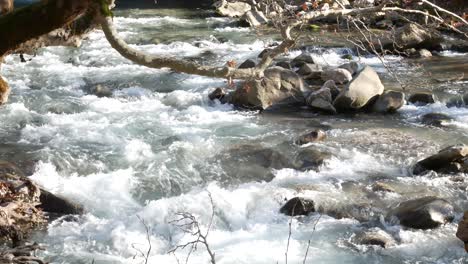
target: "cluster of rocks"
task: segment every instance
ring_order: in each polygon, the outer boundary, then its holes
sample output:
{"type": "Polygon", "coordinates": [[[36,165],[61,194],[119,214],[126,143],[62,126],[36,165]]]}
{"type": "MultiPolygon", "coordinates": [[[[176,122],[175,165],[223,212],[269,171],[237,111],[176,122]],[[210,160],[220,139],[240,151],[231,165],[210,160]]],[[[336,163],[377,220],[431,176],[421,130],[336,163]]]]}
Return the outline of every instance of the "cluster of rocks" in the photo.
{"type": "Polygon", "coordinates": [[[18,246],[28,234],[34,230],[45,226],[49,217],[55,217],[70,214],[82,214],[84,211],[81,206],[49,192],[38,186],[27,177],[23,173],[18,167],[11,163],[4,161],[0,161],[0,236],[0,240],[4,243],[10,241],[13,247],[18,246]]]}

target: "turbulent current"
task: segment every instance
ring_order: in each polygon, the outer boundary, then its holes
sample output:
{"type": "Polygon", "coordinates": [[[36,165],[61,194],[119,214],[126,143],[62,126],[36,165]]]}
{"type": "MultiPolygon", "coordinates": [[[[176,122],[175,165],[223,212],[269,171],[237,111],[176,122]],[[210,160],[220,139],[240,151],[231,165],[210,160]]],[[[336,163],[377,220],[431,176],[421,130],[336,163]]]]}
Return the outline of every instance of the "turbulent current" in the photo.
{"type": "MultiPolygon", "coordinates": [[[[410,169],[415,162],[449,145],[468,142],[468,108],[447,107],[445,103],[465,91],[468,86],[466,79],[456,77],[467,75],[468,55],[446,52],[427,60],[402,60],[396,57],[387,57],[387,62],[410,90],[428,89],[435,93],[438,102],[425,106],[406,105],[395,115],[364,114],[328,116],[318,115],[304,108],[262,113],[237,110],[233,107],[208,100],[208,95],[212,89],[225,84],[225,80],[186,75],[164,70],[156,70],[131,64],[110,47],[101,31],[96,31],[79,49],[56,47],[42,49],[26,63],[21,63],[17,55],[7,57],[1,72],[13,88],[10,102],[0,109],[0,159],[16,162],[26,169],[30,163],[37,163],[31,177],[45,188],[84,205],[87,213],[81,216],[54,219],[44,231],[37,232],[32,239],[46,245],[48,249],[40,254],[52,263],[144,263],[150,244],[149,263],[171,263],[184,262],[189,248],[169,254],[170,250],[194,239],[174,224],[180,212],[193,213],[204,231],[210,225],[213,202],[214,212],[208,242],[218,264],[259,263],[285,263],[286,251],[289,263],[302,263],[308,248],[307,263],[468,263],[461,241],[454,236],[462,212],[468,208],[467,175],[450,176],[433,173],[422,176],[411,176],[410,169]],[[353,244],[354,233],[369,227],[354,218],[337,219],[316,213],[305,217],[291,219],[278,212],[284,201],[296,196],[312,198],[318,206],[355,211],[365,204],[381,208],[382,213],[369,212],[375,224],[395,236],[398,243],[387,248],[353,244]],[[403,201],[432,194],[447,199],[456,209],[456,221],[436,229],[423,231],[405,228],[385,221],[385,211],[403,201]],[[327,129],[328,139],[313,146],[333,154],[316,172],[267,168],[244,156],[244,149],[267,149],[292,158],[300,148],[292,143],[296,137],[315,128],[327,129]],[[449,114],[454,119],[444,128],[431,128],[420,124],[421,115],[434,112],[449,114]],[[374,193],[370,186],[376,181],[386,182],[395,189],[395,193],[374,193]],[[98,97],[91,92],[98,85],[113,89],[111,97],[98,97]]],[[[207,17],[201,12],[177,10],[128,10],[117,12],[115,20],[120,33],[132,45],[149,53],[178,56],[208,64],[222,65],[232,59],[240,62],[253,57],[274,41],[275,36],[258,36],[251,29],[239,28],[228,19],[207,17]]],[[[340,56],[351,51],[345,48],[322,49],[317,46],[308,48],[322,65],[338,65],[345,62],[340,56]]],[[[373,66],[380,74],[387,88],[402,89],[376,57],[362,57],[361,62],[373,66]]],[[[202,244],[189,258],[189,263],[208,263],[210,258],[202,244]]],[[[289,57],[297,56],[301,51],[290,51],[289,57]]]]}

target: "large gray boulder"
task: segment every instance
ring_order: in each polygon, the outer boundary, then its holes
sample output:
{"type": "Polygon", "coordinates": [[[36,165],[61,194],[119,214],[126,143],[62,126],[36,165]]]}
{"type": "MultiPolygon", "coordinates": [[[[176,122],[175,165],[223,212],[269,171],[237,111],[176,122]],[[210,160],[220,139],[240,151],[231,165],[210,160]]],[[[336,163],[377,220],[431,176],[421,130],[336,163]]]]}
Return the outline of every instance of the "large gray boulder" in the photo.
{"type": "Polygon", "coordinates": [[[402,203],[395,209],[389,212],[389,216],[392,220],[397,219],[401,225],[411,228],[420,229],[432,229],[449,222],[453,221],[454,217],[454,208],[449,202],[444,199],[433,197],[426,197],[408,201],[402,203]]]}
{"type": "Polygon", "coordinates": [[[364,107],[375,100],[378,96],[382,94],[384,90],[384,87],[377,73],[370,67],[366,65],[355,77],[341,92],[333,102],[334,107],[339,111],[354,110],[358,110],[364,107]]]}
{"type": "Polygon", "coordinates": [[[403,92],[393,91],[386,91],[384,94],[380,95],[376,102],[375,103],[372,108],[373,111],[379,113],[393,113],[395,112],[402,107],[405,103],[405,96],[403,92]]]}
{"type": "Polygon", "coordinates": [[[322,87],[322,88],[318,90],[313,92],[308,96],[305,103],[313,109],[325,112],[327,113],[336,114],[337,112],[333,105],[332,104],[332,94],[330,88],[326,87],[322,87]]]}
{"type": "Polygon", "coordinates": [[[462,169],[466,158],[468,157],[468,145],[457,145],[446,148],[442,150],[438,153],[425,159],[420,161],[414,166],[413,170],[413,174],[418,175],[425,173],[427,171],[432,170],[437,172],[444,171],[448,166],[452,167],[454,163],[459,163],[462,169]]]}
{"type": "Polygon", "coordinates": [[[262,79],[259,79],[247,81],[241,84],[234,92],[231,99],[231,103],[239,107],[253,109],[264,110],[272,106],[276,106],[288,104],[301,103],[305,101],[303,93],[304,89],[304,84],[302,78],[294,72],[280,67],[273,67],[266,70],[262,79]]]}
{"type": "Polygon", "coordinates": [[[241,17],[249,11],[251,10],[251,6],[247,3],[243,2],[231,2],[224,0],[223,0],[216,2],[214,5],[218,14],[222,16],[235,17],[241,17]]]}

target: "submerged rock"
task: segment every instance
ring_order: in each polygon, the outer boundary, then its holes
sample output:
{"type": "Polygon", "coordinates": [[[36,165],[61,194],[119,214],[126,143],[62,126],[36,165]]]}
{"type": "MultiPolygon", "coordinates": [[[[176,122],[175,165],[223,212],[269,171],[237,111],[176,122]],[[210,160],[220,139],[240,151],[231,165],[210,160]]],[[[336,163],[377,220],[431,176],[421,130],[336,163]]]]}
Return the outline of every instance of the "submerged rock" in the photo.
{"type": "Polygon", "coordinates": [[[318,129],[303,135],[298,138],[295,142],[296,144],[301,145],[317,142],[326,139],[326,132],[320,129],[318,129]]]}
{"type": "Polygon", "coordinates": [[[113,94],[111,89],[107,87],[100,84],[99,84],[95,86],[95,87],[91,89],[91,93],[97,96],[98,97],[102,98],[103,97],[111,97],[112,95],[113,94]]]}
{"type": "Polygon", "coordinates": [[[345,88],[336,98],[333,103],[334,107],[339,111],[354,110],[358,110],[364,107],[375,100],[379,95],[383,93],[384,87],[380,80],[378,75],[371,67],[367,66],[356,75],[356,76],[345,88]]]}
{"type": "Polygon", "coordinates": [[[372,245],[379,246],[383,248],[387,248],[396,245],[396,241],[395,240],[391,235],[384,231],[378,228],[374,228],[367,231],[357,233],[353,240],[355,244],[368,245],[372,245]]]}
{"type": "Polygon", "coordinates": [[[435,103],[434,97],[432,93],[426,92],[419,92],[413,94],[408,98],[408,102],[419,105],[425,105],[435,103]]]}
{"type": "Polygon", "coordinates": [[[210,100],[216,100],[214,99],[222,100],[226,95],[226,93],[224,89],[222,88],[217,88],[212,92],[208,96],[210,100]]]}
{"type": "Polygon", "coordinates": [[[278,67],[273,67],[266,70],[262,79],[249,80],[239,86],[233,94],[231,99],[231,103],[239,107],[261,110],[264,110],[272,106],[299,103],[304,103],[305,99],[303,94],[304,84],[302,79],[295,72],[278,67]]]}
{"type": "MultiPolygon", "coordinates": [[[[450,166],[453,166],[453,163],[457,163],[464,164],[465,160],[468,156],[468,146],[464,145],[457,145],[446,148],[442,150],[438,153],[432,156],[420,161],[414,166],[413,170],[413,174],[418,175],[422,174],[429,170],[434,170],[432,171],[440,172],[450,166]]],[[[463,166],[460,167],[463,168],[463,166]]]]}
{"type": "Polygon", "coordinates": [[[454,217],[454,208],[447,200],[436,197],[426,197],[404,202],[399,205],[396,209],[392,210],[389,214],[391,217],[395,217],[399,220],[400,224],[406,227],[418,229],[432,229],[438,227],[443,224],[453,221],[454,217]]]}
{"type": "Polygon", "coordinates": [[[387,91],[380,95],[379,97],[371,109],[375,112],[382,113],[393,113],[395,112],[402,107],[405,103],[405,96],[403,92],[393,91],[387,91]]]}
{"type": "Polygon", "coordinates": [[[468,211],[466,211],[463,218],[460,222],[458,226],[457,232],[456,234],[457,238],[458,238],[464,242],[465,246],[465,249],[468,253],[468,211]]]}
{"type": "Polygon", "coordinates": [[[294,160],[294,167],[298,170],[304,171],[309,170],[317,170],[319,166],[323,165],[325,160],[329,159],[332,155],[330,153],[317,150],[313,148],[307,148],[299,151],[294,160]]]}
{"type": "Polygon", "coordinates": [[[430,113],[423,115],[421,118],[421,123],[425,125],[432,126],[440,127],[444,127],[446,123],[451,121],[454,119],[453,118],[445,114],[441,113],[430,113]]]}
{"type": "Polygon", "coordinates": [[[313,212],[315,212],[315,206],[314,201],[306,198],[296,197],[291,199],[286,203],[286,204],[281,207],[280,212],[281,213],[290,216],[308,215],[309,214],[313,212]]]}
{"type": "Polygon", "coordinates": [[[332,80],[336,83],[343,84],[349,83],[352,79],[352,75],[348,70],[340,68],[336,68],[338,69],[327,70],[322,72],[321,75],[321,79],[324,81],[332,80]]]}

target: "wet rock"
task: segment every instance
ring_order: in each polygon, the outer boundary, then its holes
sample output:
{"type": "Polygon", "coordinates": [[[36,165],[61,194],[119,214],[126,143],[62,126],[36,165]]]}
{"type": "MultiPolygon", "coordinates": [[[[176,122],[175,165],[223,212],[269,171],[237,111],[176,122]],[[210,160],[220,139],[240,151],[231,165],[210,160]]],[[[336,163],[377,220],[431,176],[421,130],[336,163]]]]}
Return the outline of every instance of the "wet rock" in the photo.
{"type": "Polygon", "coordinates": [[[417,56],[419,58],[427,58],[432,57],[432,54],[429,50],[425,49],[420,49],[419,51],[418,49],[417,56]]]}
{"type": "Polygon", "coordinates": [[[341,92],[333,102],[334,107],[339,111],[354,110],[358,110],[373,102],[379,95],[383,93],[384,87],[380,80],[378,75],[371,67],[367,66],[358,73],[355,77],[341,92]]]}
{"type": "Polygon", "coordinates": [[[245,21],[252,27],[258,27],[265,24],[268,24],[269,20],[268,19],[264,14],[263,12],[255,10],[249,10],[251,11],[247,11],[242,18],[245,21]]]}
{"type": "Polygon", "coordinates": [[[71,214],[76,215],[84,213],[84,208],[80,205],[76,203],[70,201],[62,197],[53,194],[41,188],[40,201],[41,204],[39,206],[43,211],[60,215],[66,215],[71,214]]]}
{"type": "Polygon", "coordinates": [[[224,89],[222,88],[216,88],[214,91],[209,94],[209,99],[213,101],[214,100],[216,99],[221,100],[226,96],[226,93],[224,89]]]}
{"type": "Polygon", "coordinates": [[[379,97],[375,103],[372,108],[373,111],[379,113],[393,113],[395,112],[402,107],[405,103],[405,96],[403,92],[393,91],[387,91],[380,95],[379,97]]]}
{"type": "Polygon", "coordinates": [[[324,81],[332,80],[336,83],[342,84],[346,84],[352,80],[352,75],[348,70],[340,68],[336,68],[338,69],[326,70],[321,73],[321,79],[324,81]]]}
{"type": "Polygon", "coordinates": [[[399,220],[400,224],[406,227],[418,229],[432,229],[438,227],[443,224],[453,221],[454,217],[454,207],[447,201],[437,197],[426,197],[408,201],[402,203],[395,209],[390,212],[391,217],[395,217],[399,220]]]}
{"type": "Polygon", "coordinates": [[[468,253],[468,211],[466,211],[463,218],[459,223],[456,235],[460,240],[464,242],[465,246],[465,249],[468,253]]]}
{"type": "Polygon", "coordinates": [[[281,67],[285,69],[291,70],[292,68],[291,63],[290,63],[287,61],[281,61],[277,63],[276,62],[276,66],[281,67]]]}
{"type": "Polygon", "coordinates": [[[308,215],[309,214],[313,212],[315,212],[315,206],[314,201],[306,198],[296,197],[291,199],[286,203],[286,204],[281,207],[280,212],[281,213],[290,216],[308,215]]]}
{"type": "Polygon", "coordinates": [[[413,48],[418,48],[433,49],[439,47],[443,41],[443,37],[437,32],[424,27],[415,23],[409,23],[402,27],[397,29],[395,33],[394,40],[396,44],[392,44],[402,50],[413,48]]]}
{"type": "Polygon", "coordinates": [[[304,65],[305,64],[315,64],[313,57],[309,54],[305,53],[302,53],[302,54],[293,59],[291,62],[292,67],[300,67],[304,65]]]}
{"type": "Polygon", "coordinates": [[[242,2],[230,2],[223,0],[215,3],[214,5],[216,9],[216,12],[222,16],[235,17],[241,17],[247,12],[251,10],[251,6],[249,4],[242,2]]]}
{"type": "Polygon", "coordinates": [[[372,191],[377,192],[387,192],[391,193],[395,192],[395,189],[386,183],[382,182],[375,182],[372,186],[372,191]]]}
{"type": "Polygon", "coordinates": [[[467,107],[468,105],[468,93],[465,94],[460,96],[461,95],[458,95],[450,99],[447,103],[447,107],[467,107]]]}
{"type": "Polygon", "coordinates": [[[304,63],[297,72],[299,74],[303,76],[306,76],[306,79],[319,79],[323,70],[321,66],[316,64],[314,64],[304,63]]]}
{"type": "Polygon", "coordinates": [[[435,101],[432,93],[426,92],[418,92],[420,93],[415,93],[410,96],[408,100],[409,103],[420,105],[425,105],[435,103],[435,101]]]}
{"type": "Polygon", "coordinates": [[[242,63],[238,68],[241,69],[255,68],[256,66],[256,62],[250,59],[248,59],[242,63]]]}
{"type": "Polygon", "coordinates": [[[442,127],[446,126],[445,124],[453,120],[453,118],[445,114],[439,113],[430,113],[423,115],[421,118],[421,123],[425,125],[431,126],[442,127]]]}
{"type": "Polygon", "coordinates": [[[368,245],[374,245],[379,246],[383,248],[387,248],[396,245],[396,241],[395,240],[391,235],[384,231],[378,228],[373,228],[373,229],[366,231],[357,233],[353,240],[355,244],[368,245]]]}
{"type": "Polygon", "coordinates": [[[98,97],[102,98],[103,97],[112,97],[112,90],[107,87],[100,84],[97,84],[92,90],[91,88],[91,93],[97,96],[98,97]]]}
{"type": "Polygon", "coordinates": [[[305,103],[313,109],[325,112],[325,113],[336,114],[337,112],[335,108],[333,107],[332,102],[332,95],[330,89],[326,87],[322,88],[317,91],[313,92],[308,96],[305,103]]]}
{"type": "Polygon", "coordinates": [[[316,129],[318,130],[315,130],[306,134],[300,136],[295,142],[296,144],[301,145],[322,141],[326,139],[326,132],[320,129],[316,129]]]}
{"type": "Polygon", "coordinates": [[[294,167],[298,170],[302,171],[313,170],[317,170],[319,166],[323,165],[325,160],[331,158],[331,154],[327,152],[320,151],[313,148],[307,148],[299,151],[294,160],[294,167]]]}
{"type": "Polygon", "coordinates": [[[246,81],[239,86],[233,94],[231,99],[231,103],[239,107],[253,109],[264,110],[272,106],[277,106],[298,103],[304,103],[305,99],[303,94],[304,86],[303,80],[295,72],[279,67],[273,67],[266,70],[264,74],[264,78],[246,81]]]}
{"type": "Polygon", "coordinates": [[[449,166],[453,163],[463,163],[468,156],[468,146],[464,145],[457,145],[446,148],[442,150],[438,153],[432,156],[418,162],[413,169],[413,174],[418,175],[425,173],[426,171],[431,170],[438,172],[449,166]]]}
{"type": "Polygon", "coordinates": [[[351,74],[352,75],[353,75],[358,72],[359,68],[359,64],[358,63],[353,61],[353,62],[346,63],[338,67],[340,68],[348,70],[351,74]]]}

